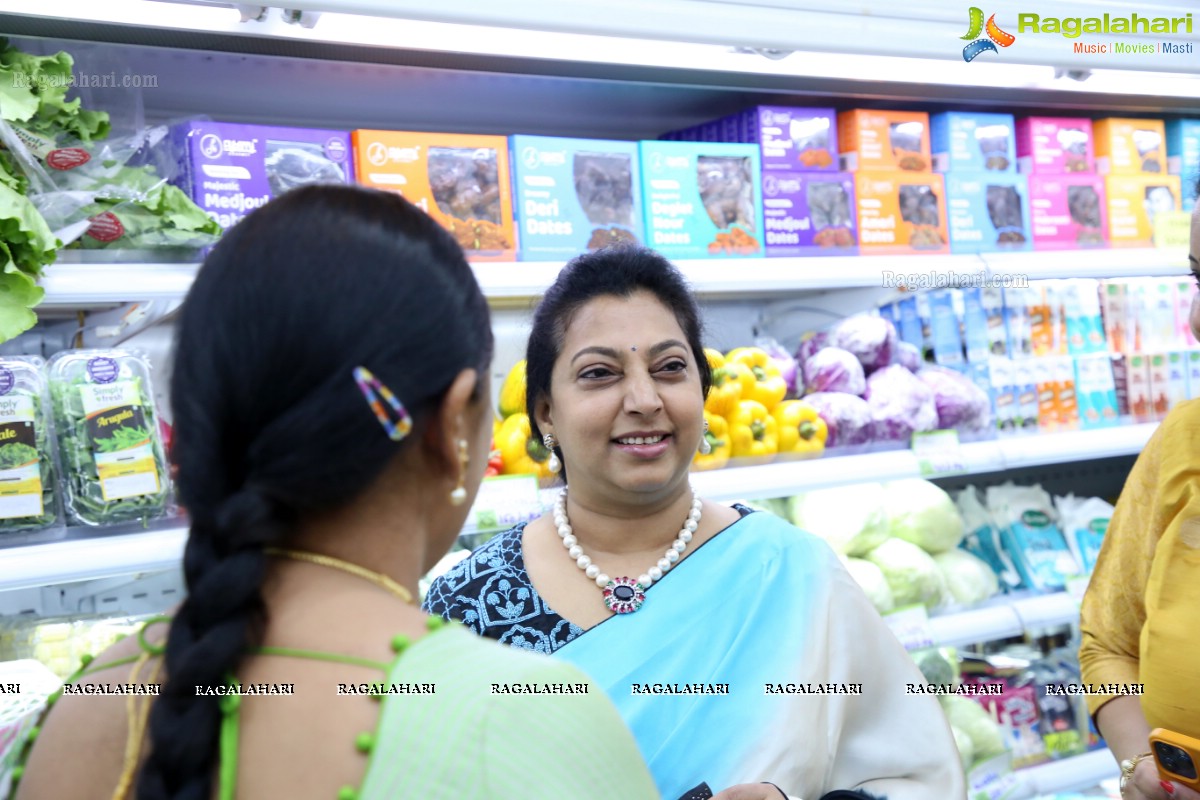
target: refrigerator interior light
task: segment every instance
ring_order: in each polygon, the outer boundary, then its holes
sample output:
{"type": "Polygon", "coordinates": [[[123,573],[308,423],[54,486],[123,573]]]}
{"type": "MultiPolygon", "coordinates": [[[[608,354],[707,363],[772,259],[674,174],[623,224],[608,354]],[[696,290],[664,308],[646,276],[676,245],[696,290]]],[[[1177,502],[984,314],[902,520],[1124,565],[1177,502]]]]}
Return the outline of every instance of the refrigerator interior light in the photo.
{"type": "MultiPolygon", "coordinates": [[[[796,78],[812,77],[885,83],[892,82],[969,87],[1029,89],[1132,95],[1154,94],[1158,96],[1193,97],[1200,93],[1200,78],[1191,74],[1095,69],[1082,81],[1050,66],[995,62],[964,62],[952,57],[941,59],[851,53],[763,51],[720,45],[532,30],[354,15],[337,12],[305,13],[304,24],[290,24],[283,14],[269,13],[256,18],[245,11],[261,6],[211,0],[108,0],[100,5],[88,0],[43,0],[34,16],[110,22],[129,25],[271,37],[360,46],[596,63],[638,67],[671,68],[796,78]]],[[[27,0],[0,0],[0,13],[29,14],[27,0]]]]}

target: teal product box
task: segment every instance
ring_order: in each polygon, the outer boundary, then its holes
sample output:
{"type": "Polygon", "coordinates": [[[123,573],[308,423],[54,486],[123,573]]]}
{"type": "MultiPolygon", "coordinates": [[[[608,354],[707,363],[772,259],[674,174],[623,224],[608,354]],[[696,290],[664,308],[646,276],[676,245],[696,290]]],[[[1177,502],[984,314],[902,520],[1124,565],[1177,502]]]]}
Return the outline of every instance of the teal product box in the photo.
{"type": "Polygon", "coordinates": [[[959,321],[953,295],[958,290],[948,289],[930,291],[931,333],[932,331],[934,360],[938,365],[959,368],[963,363],[963,348],[959,321]]]}
{"type": "Polygon", "coordinates": [[[1027,180],[1025,176],[1016,174],[972,172],[968,173],[950,173],[945,176],[951,253],[970,253],[1032,250],[1032,241],[1027,180]]]}
{"type": "Polygon", "coordinates": [[[922,329],[921,319],[918,314],[917,301],[916,297],[907,297],[895,303],[898,318],[897,329],[901,340],[914,346],[923,352],[925,345],[925,339],[922,329]]]}
{"type": "Polygon", "coordinates": [[[1074,359],[1076,396],[1081,429],[1101,428],[1116,425],[1120,422],[1120,416],[1111,360],[1107,354],[1080,355],[1074,359]]]}
{"type": "Polygon", "coordinates": [[[961,290],[963,301],[963,336],[967,361],[973,363],[986,363],[990,353],[988,316],[983,304],[983,289],[976,287],[968,287],[961,290]]]}
{"type": "Polygon", "coordinates": [[[1061,531],[1047,514],[1031,510],[1023,513],[1020,520],[1001,529],[1001,541],[1007,553],[1012,557],[1024,586],[1040,592],[1062,591],[1065,587],[1066,579],[1078,573],[1079,569],[1061,531]]]}
{"type": "Polygon", "coordinates": [[[644,141],[639,144],[645,221],[646,243],[668,258],[683,259],[762,257],[764,252],[762,242],[763,220],[760,148],[754,144],[644,141]]]}
{"type": "Polygon", "coordinates": [[[521,260],[566,260],[582,252],[621,243],[641,244],[644,238],[637,142],[544,137],[517,135],[509,139],[514,188],[514,211],[519,232],[521,260]]]}
{"type": "Polygon", "coordinates": [[[1166,354],[1166,358],[1168,374],[1168,380],[1167,385],[1168,407],[1172,409],[1188,399],[1188,353],[1183,351],[1174,351],[1166,354]]]}
{"type": "Polygon", "coordinates": [[[1181,176],[1183,187],[1183,209],[1189,211],[1193,210],[1197,199],[1196,190],[1197,177],[1200,176],[1200,119],[1177,119],[1167,121],[1165,126],[1169,173],[1181,176]]]}
{"type": "Polygon", "coordinates": [[[982,113],[953,111],[930,115],[930,135],[933,170],[946,173],[985,171],[991,173],[1016,173],[1015,134],[1015,119],[1011,114],[982,113]]]}

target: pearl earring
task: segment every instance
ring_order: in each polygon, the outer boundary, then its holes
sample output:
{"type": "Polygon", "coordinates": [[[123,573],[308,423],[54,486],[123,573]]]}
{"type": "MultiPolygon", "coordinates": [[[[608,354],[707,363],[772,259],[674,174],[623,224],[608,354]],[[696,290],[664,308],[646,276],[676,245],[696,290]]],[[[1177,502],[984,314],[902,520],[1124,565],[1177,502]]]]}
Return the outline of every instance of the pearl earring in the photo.
{"type": "Polygon", "coordinates": [[[463,505],[467,499],[467,491],[465,487],[465,475],[467,466],[469,463],[469,447],[468,443],[464,438],[458,441],[459,458],[462,467],[459,474],[457,486],[450,494],[450,504],[457,507],[463,505]]]}
{"type": "Polygon", "coordinates": [[[547,462],[547,468],[551,473],[558,474],[562,468],[562,463],[553,449],[557,446],[557,442],[553,434],[545,434],[543,437],[543,444],[550,452],[550,456],[547,462]]]}
{"type": "Polygon", "coordinates": [[[709,425],[706,419],[703,426],[703,433],[699,444],[698,451],[701,455],[709,455],[712,451],[712,447],[709,441],[708,442],[709,425]]]}

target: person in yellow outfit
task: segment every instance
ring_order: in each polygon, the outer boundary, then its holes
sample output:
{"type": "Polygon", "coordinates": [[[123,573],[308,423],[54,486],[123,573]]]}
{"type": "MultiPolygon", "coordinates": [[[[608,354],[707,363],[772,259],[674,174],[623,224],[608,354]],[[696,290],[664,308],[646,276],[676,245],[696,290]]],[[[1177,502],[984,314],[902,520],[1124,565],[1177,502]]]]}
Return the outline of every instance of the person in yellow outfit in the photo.
{"type": "MultiPolygon", "coordinates": [[[[1200,690],[1197,686],[1200,639],[1197,635],[1197,614],[1200,610],[1200,470],[1196,455],[1200,450],[1200,400],[1190,400],[1173,409],[1139,455],[1119,500],[1082,605],[1080,662],[1084,684],[1143,684],[1145,695],[1092,695],[1087,699],[1098,728],[1122,768],[1122,797],[1126,800],[1200,800],[1200,793],[1161,777],[1150,754],[1149,733],[1159,727],[1200,739],[1200,690]]],[[[1192,216],[1189,265],[1200,283],[1200,204],[1192,216]]],[[[1200,298],[1194,296],[1190,316],[1191,330],[1200,338],[1200,298]]]]}

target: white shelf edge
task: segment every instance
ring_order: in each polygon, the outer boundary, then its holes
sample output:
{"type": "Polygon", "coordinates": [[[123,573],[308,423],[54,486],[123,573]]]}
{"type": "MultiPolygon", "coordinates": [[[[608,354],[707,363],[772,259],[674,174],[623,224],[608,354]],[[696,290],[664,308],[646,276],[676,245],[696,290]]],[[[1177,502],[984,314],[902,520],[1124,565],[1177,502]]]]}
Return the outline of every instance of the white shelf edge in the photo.
{"type": "Polygon", "coordinates": [[[188,528],[183,525],[166,529],[90,538],[75,538],[25,546],[16,546],[0,549],[0,592],[164,570],[178,567],[181,561],[188,528]]]}
{"type": "Polygon", "coordinates": [[[1021,798],[1034,798],[1048,794],[1077,791],[1092,788],[1103,781],[1119,777],[1120,771],[1109,750],[1102,749],[1065,759],[1022,769],[1017,773],[1022,779],[1026,792],[1021,798]]]}
{"type": "Polygon", "coordinates": [[[1037,627],[1054,627],[1078,622],[1079,607],[1067,592],[1056,592],[1050,594],[1012,598],[1001,595],[994,597],[987,606],[934,616],[930,617],[930,625],[936,642],[940,645],[955,647],[1019,635],[1029,629],[1037,627]]]}
{"type": "MultiPolygon", "coordinates": [[[[822,291],[855,288],[883,288],[888,272],[897,275],[952,275],[962,280],[971,275],[1025,275],[1030,280],[1061,278],[1108,278],[1170,275],[1183,269],[1187,255],[1181,251],[1140,248],[1128,249],[969,255],[941,255],[925,258],[903,255],[818,256],[803,258],[767,258],[680,260],[675,263],[699,295],[750,295],[794,291],[822,291]]],[[[180,299],[187,293],[200,265],[193,263],[58,263],[47,268],[41,283],[46,292],[45,305],[95,304],[158,299],[180,299]]],[[[565,265],[565,261],[478,262],[471,266],[486,296],[494,300],[536,299],[548,288],[565,265]]]]}

